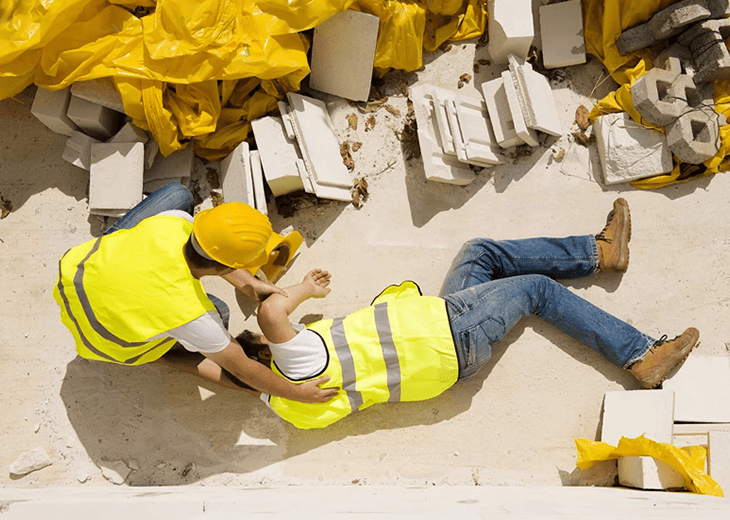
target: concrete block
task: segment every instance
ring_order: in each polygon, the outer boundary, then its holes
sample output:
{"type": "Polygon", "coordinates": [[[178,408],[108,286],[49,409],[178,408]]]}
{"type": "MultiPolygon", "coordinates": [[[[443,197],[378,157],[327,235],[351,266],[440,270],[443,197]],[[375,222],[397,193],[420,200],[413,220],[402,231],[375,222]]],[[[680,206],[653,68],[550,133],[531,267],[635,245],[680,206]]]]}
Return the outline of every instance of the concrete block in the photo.
{"type": "Polygon", "coordinates": [[[159,189],[169,184],[174,183],[179,183],[185,185],[189,183],[189,177],[181,178],[173,178],[159,179],[143,182],[143,193],[150,194],[159,189]]]}
{"type": "Polygon", "coordinates": [[[539,145],[537,133],[532,129],[527,127],[520,102],[514,85],[512,76],[510,70],[502,71],[502,78],[505,92],[512,120],[514,124],[516,134],[528,145],[535,147],[539,145]]]}
{"type": "Polygon", "coordinates": [[[531,66],[512,54],[509,58],[509,69],[518,99],[527,127],[555,136],[562,136],[562,130],[551,87],[546,77],[534,71],[531,66]]]}
{"type": "Polygon", "coordinates": [[[67,114],[70,119],[85,133],[101,140],[106,140],[116,133],[120,126],[122,121],[122,114],[101,105],[95,104],[72,95],[69,104],[67,114]]]}
{"type": "Polygon", "coordinates": [[[497,143],[504,149],[519,145],[525,142],[517,135],[506,95],[502,78],[499,77],[482,84],[482,90],[497,143]]]}
{"type": "Polygon", "coordinates": [[[301,160],[297,150],[297,143],[288,137],[282,119],[274,116],[268,116],[251,122],[254,135],[263,165],[265,179],[275,198],[276,197],[304,189],[303,181],[297,167],[297,162],[301,160]]]}
{"type": "Polygon", "coordinates": [[[250,160],[249,147],[248,143],[244,141],[237,146],[232,153],[220,161],[219,176],[225,202],[241,202],[255,208],[255,202],[250,160]]]}
{"type": "Polygon", "coordinates": [[[144,182],[160,179],[171,178],[176,179],[182,177],[190,177],[192,174],[195,156],[192,144],[187,147],[176,151],[166,157],[161,155],[157,156],[152,167],[147,169],[144,173],[144,182]]]}
{"type": "Polygon", "coordinates": [[[726,496],[730,487],[730,432],[724,431],[715,431],[709,433],[708,470],[711,477],[725,490],[726,496]]]}
{"type": "Polygon", "coordinates": [[[678,75],[682,74],[693,75],[696,70],[696,65],[693,57],[688,47],[677,43],[675,43],[657,56],[653,61],[653,66],[667,70],[678,75]]]}
{"type": "Polygon", "coordinates": [[[730,18],[706,20],[695,25],[678,38],[679,43],[688,46],[694,58],[697,70],[693,78],[696,84],[723,79],[730,78],[730,56],[725,41],[730,35],[730,18]]]}
{"type": "Polygon", "coordinates": [[[116,88],[112,78],[101,78],[93,80],[76,82],[71,87],[71,93],[75,96],[95,104],[101,105],[117,112],[124,113],[124,108],[121,95],[116,88]]]}
{"type": "Polygon", "coordinates": [[[268,215],[268,209],[264,185],[264,180],[262,163],[259,151],[257,150],[251,150],[250,153],[251,168],[254,190],[255,208],[265,215],[268,215]]]}
{"type": "Polygon", "coordinates": [[[144,143],[100,143],[91,145],[91,160],[89,198],[89,208],[91,213],[100,214],[99,211],[110,210],[129,210],[142,200],[144,163],[144,143]]]}
{"type": "Polygon", "coordinates": [[[669,94],[670,87],[679,76],[670,71],[658,68],[653,68],[637,79],[631,87],[631,92],[634,105],[644,120],[655,125],[665,126],[676,120],[688,108],[685,99],[676,99],[669,94]]]}
{"type": "Polygon", "coordinates": [[[621,437],[634,438],[644,435],[648,438],[657,442],[672,443],[673,433],[674,391],[664,389],[656,390],[609,391],[605,393],[604,401],[601,440],[616,447],[621,437]]]}
{"type": "Polygon", "coordinates": [[[705,356],[694,353],[677,369],[673,370],[663,384],[663,388],[674,391],[675,395],[675,411],[674,420],[680,422],[719,423],[730,422],[730,401],[724,397],[730,396],[730,356],[705,356]]]}
{"type": "Polygon", "coordinates": [[[675,121],[666,127],[666,135],[667,143],[671,151],[680,161],[691,164],[700,164],[712,157],[718,152],[720,144],[719,133],[719,115],[708,108],[707,110],[691,110],[684,114],[675,121]]]}
{"type": "Polygon", "coordinates": [[[361,12],[349,10],[336,14],[319,25],[315,27],[312,47],[310,88],[356,101],[367,101],[371,85],[374,59],[380,19],[376,16],[361,12]]]}
{"type": "Polygon", "coordinates": [[[722,18],[727,17],[730,13],[730,0],[706,0],[707,5],[711,13],[711,18],[722,18]]]}
{"type": "Polygon", "coordinates": [[[128,121],[108,142],[112,143],[133,142],[137,142],[148,143],[149,138],[146,132],[128,121]]]}
{"type": "Polygon", "coordinates": [[[62,155],[63,159],[78,167],[89,171],[91,164],[91,145],[101,142],[81,132],[73,132],[72,136],[66,141],[66,147],[62,155]]]}
{"type": "Polygon", "coordinates": [[[63,135],[71,136],[75,131],[79,131],[78,127],[67,115],[68,107],[71,97],[71,93],[69,88],[53,91],[39,87],[36,92],[31,109],[31,113],[53,132],[63,135]]]}
{"type": "Polygon", "coordinates": [[[13,476],[23,476],[37,470],[42,469],[52,464],[52,462],[46,451],[41,447],[37,447],[32,450],[22,453],[14,462],[9,465],[9,473],[13,476]]]}
{"type": "Polygon", "coordinates": [[[709,433],[699,434],[678,434],[674,433],[672,444],[679,448],[683,448],[693,446],[701,446],[707,448],[709,441],[709,433]]]}
{"type": "Polygon", "coordinates": [[[644,23],[623,31],[616,41],[616,45],[621,55],[625,55],[631,52],[653,45],[656,41],[650,22],[644,23]]]}
{"type": "Polygon", "coordinates": [[[603,169],[605,184],[613,184],[630,181],[668,172],[673,169],[673,161],[665,136],[635,123],[626,113],[618,113],[605,115],[598,118],[593,126],[597,142],[600,161],[603,169]]]}
{"type": "Polygon", "coordinates": [[[657,40],[663,40],[677,34],[682,31],[684,27],[693,23],[709,18],[712,14],[704,0],[684,0],[672,4],[666,8],[658,12],[651,18],[650,22],[654,35],[657,40]]]}
{"type": "Polygon", "coordinates": [[[489,41],[488,46],[489,53],[494,63],[499,64],[507,63],[509,54],[513,54],[522,58],[526,58],[534,37],[534,25],[532,13],[532,2],[528,0],[489,0],[487,9],[489,13],[488,24],[489,41]]]}
{"type": "Polygon", "coordinates": [[[543,63],[546,69],[551,69],[585,63],[586,59],[585,43],[583,29],[582,9],[580,0],[572,0],[565,2],[540,6],[539,11],[543,56],[543,63]]]}
{"type": "Polygon", "coordinates": [[[693,435],[702,434],[706,435],[712,431],[730,431],[730,423],[674,423],[674,433],[682,435],[693,435]]]}
{"type": "Polygon", "coordinates": [[[152,136],[145,145],[145,169],[150,169],[153,165],[155,160],[159,153],[159,143],[152,136]]]}
{"type": "Polygon", "coordinates": [[[618,459],[618,470],[619,484],[630,487],[652,490],[675,489],[680,489],[684,487],[684,480],[680,473],[672,467],[663,462],[647,456],[640,457],[622,457],[618,459]]]}

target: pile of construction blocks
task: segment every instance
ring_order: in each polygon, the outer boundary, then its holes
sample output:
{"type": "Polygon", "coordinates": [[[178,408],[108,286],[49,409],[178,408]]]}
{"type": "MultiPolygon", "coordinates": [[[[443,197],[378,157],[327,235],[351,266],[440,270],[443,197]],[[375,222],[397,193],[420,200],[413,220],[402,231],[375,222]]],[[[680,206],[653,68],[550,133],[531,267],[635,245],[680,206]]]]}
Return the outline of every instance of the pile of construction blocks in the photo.
{"type": "MultiPolygon", "coordinates": [[[[701,446],[707,450],[706,472],[727,492],[730,488],[730,401],[726,400],[730,392],[730,356],[711,356],[692,353],[679,369],[675,369],[659,390],[609,391],[604,396],[601,441],[617,447],[621,437],[636,438],[642,435],[656,442],[672,444],[677,447],[701,446]]],[[[675,468],[649,456],[631,456],[618,458],[618,478],[621,485],[645,489],[684,489],[684,479],[675,468]]]]}

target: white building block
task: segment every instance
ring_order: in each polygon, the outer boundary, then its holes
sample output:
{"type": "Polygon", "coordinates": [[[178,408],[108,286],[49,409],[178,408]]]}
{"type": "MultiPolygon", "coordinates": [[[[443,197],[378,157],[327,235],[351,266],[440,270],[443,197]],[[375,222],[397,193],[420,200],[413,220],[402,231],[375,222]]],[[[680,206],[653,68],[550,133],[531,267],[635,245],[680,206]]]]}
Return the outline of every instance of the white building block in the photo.
{"type": "Polygon", "coordinates": [[[101,105],[89,102],[72,95],[69,104],[67,114],[70,119],[81,129],[86,133],[98,139],[105,140],[109,138],[119,129],[122,119],[122,114],[101,105]]]}
{"type": "Polygon", "coordinates": [[[509,54],[514,54],[522,58],[526,58],[534,37],[534,25],[532,13],[532,0],[489,0],[487,9],[489,14],[488,22],[489,42],[488,47],[489,53],[494,63],[499,64],[507,63],[509,54]]]}
{"type": "Polygon", "coordinates": [[[89,204],[90,212],[96,214],[104,214],[105,210],[129,210],[142,200],[143,187],[144,155],[144,143],[100,143],[91,145],[91,160],[89,198],[89,204]]]}
{"type": "Polygon", "coordinates": [[[668,172],[673,169],[673,160],[664,135],[653,131],[635,123],[626,113],[615,113],[601,116],[597,119],[593,127],[597,142],[600,161],[603,169],[605,184],[613,184],[630,181],[668,172]]]}
{"type": "Polygon", "coordinates": [[[730,432],[726,431],[714,431],[709,433],[708,471],[710,476],[723,488],[726,498],[730,492],[730,432]]]}
{"type": "Polygon", "coordinates": [[[71,93],[75,96],[95,104],[101,105],[117,112],[124,113],[124,108],[121,95],[116,88],[111,78],[102,78],[100,79],[76,82],[71,87],[71,93]]]}
{"type": "Polygon", "coordinates": [[[255,208],[254,192],[248,143],[244,141],[237,146],[232,153],[220,161],[219,176],[225,202],[241,202],[255,208]]]}
{"type": "Polygon", "coordinates": [[[537,133],[532,129],[527,127],[519,100],[512,78],[511,72],[508,70],[502,72],[502,78],[508,106],[515,129],[516,134],[528,145],[535,147],[539,145],[537,133]]]}
{"type": "Polygon", "coordinates": [[[254,135],[263,165],[264,174],[272,194],[276,197],[304,189],[304,185],[297,166],[297,162],[301,161],[295,140],[288,137],[282,118],[267,116],[251,122],[254,135]]]}
{"type": "Polygon", "coordinates": [[[89,171],[91,164],[91,145],[101,142],[81,132],[73,132],[71,136],[66,143],[66,147],[62,155],[63,159],[78,167],[89,171]]]}
{"type": "Polygon", "coordinates": [[[370,14],[349,10],[337,14],[315,27],[312,47],[310,88],[356,101],[367,101],[371,86],[374,59],[380,18],[370,14]]]}
{"type": "Polygon", "coordinates": [[[495,79],[482,84],[482,91],[487,106],[492,128],[494,132],[495,138],[500,147],[504,148],[508,148],[519,145],[525,142],[517,135],[506,95],[502,78],[499,77],[495,79]]]}
{"type": "Polygon", "coordinates": [[[673,390],[675,394],[675,408],[674,421],[685,422],[717,423],[730,422],[730,365],[730,356],[704,356],[695,353],[689,356],[681,366],[670,373],[663,384],[663,388],[673,390]]]}
{"type": "Polygon", "coordinates": [[[67,116],[67,111],[71,96],[70,88],[54,91],[49,90],[39,87],[35,95],[31,109],[31,113],[53,132],[64,135],[71,136],[73,132],[80,130],[75,123],[67,116]]]}
{"type": "Polygon", "coordinates": [[[557,111],[551,87],[546,77],[534,71],[530,65],[514,55],[509,56],[509,68],[517,95],[527,127],[532,129],[541,131],[554,136],[561,136],[563,132],[557,111]]]}
{"type": "Polygon", "coordinates": [[[551,69],[585,63],[586,59],[585,43],[583,29],[582,9],[580,0],[573,0],[565,2],[539,6],[540,30],[541,34],[543,55],[543,64],[546,69],[551,69]]]}
{"type": "Polygon", "coordinates": [[[150,138],[145,145],[145,169],[150,169],[153,165],[156,158],[159,153],[159,144],[154,137],[150,137],[150,138]]]}
{"type": "Polygon", "coordinates": [[[656,490],[669,489],[679,489],[684,487],[684,480],[680,473],[672,467],[660,461],[648,456],[642,457],[622,457],[618,459],[618,470],[619,482],[621,485],[635,488],[656,490]]]}
{"type": "Polygon", "coordinates": [[[154,164],[144,172],[144,182],[160,179],[171,178],[190,177],[193,170],[195,156],[192,144],[187,147],[176,151],[165,157],[160,155],[154,160],[154,164]]]}
{"type": "Polygon", "coordinates": [[[110,143],[137,142],[148,143],[149,138],[145,131],[136,126],[132,123],[128,121],[108,142],[110,143]]]}
{"type": "Polygon", "coordinates": [[[674,423],[674,433],[683,435],[700,434],[707,434],[712,431],[730,431],[730,423],[674,423]]]}
{"type": "Polygon", "coordinates": [[[250,151],[251,168],[254,190],[255,208],[263,214],[268,216],[268,210],[264,185],[263,168],[260,153],[257,149],[250,151]]]}

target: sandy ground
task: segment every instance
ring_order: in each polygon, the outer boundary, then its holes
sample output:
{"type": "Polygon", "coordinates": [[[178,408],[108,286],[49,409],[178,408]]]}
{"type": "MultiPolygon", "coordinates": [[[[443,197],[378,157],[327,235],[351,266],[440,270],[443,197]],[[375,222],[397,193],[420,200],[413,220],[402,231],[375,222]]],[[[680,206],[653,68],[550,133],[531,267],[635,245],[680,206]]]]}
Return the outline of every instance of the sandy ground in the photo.
{"type": "MultiPolygon", "coordinates": [[[[236,391],[221,389],[156,364],[132,368],[79,359],[51,295],[59,257],[69,248],[100,233],[103,222],[87,213],[88,173],[61,160],[65,137],[51,133],[29,113],[34,87],[14,99],[0,101],[0,194],[12,204],[12,212],[0,222],[0,317],[0,362],[2,369],[0,467],[5,468],[23,452],[41,445],[50,454],[54,465],[19,479],[11,479],[6,468],[0,474],[3,487],[111,486],[115,476],[102,468],[114,469],[129,486],[162,485],[573,485],[602,482],[604,475],[576,470],[573,438],[597,438],[604,391],[639,388],[631,376],[535,317],[518,325],[494,350],[490,364],[474,377],[428,402],[375,406],[321,431],[299,431],[275,417],[259,400],[236,391]]],[[[407,279],[417,281],[425,294],[436,294],[454,254],[465,240],[477,236],[503,238],[598,233],[615,197],[624,196],[632,207],[633,229],[630,270],[624,275],[606,273],[565,283],[575,292],[653,336],[676,335],[690,325],[701,329],[703,353],[726,354],[730,278],[728,272],[730,177],[722,174],[651,192],[636,190],[627,185],[603,186],[594,143],[585,150],[566,137],[548,140],[545,145],[490,171],[484,171],[466,188],[426,182],[420,158],[408,160],[395,134],[402,129],[407,108],[398,74],[390,76],[383,89],[400,116],[380,108],[374,129],[365,130],[365,116],[342,101],[326,97],[341,139],[364,144],[353,156],[356,176],[368,179],[370,197],[361,209],[342,203],[303,204],[290,218],[279,215],[273,198],[268,203],[275,231],[291,225],[305,236],[305,244],[279,285],[296,284],[311,267],[323,267],[333,272],[332,293],[324,300],[305,302],[293,315],[293,321],[344,315],[366,305],[384,286],[407,279]],[[358,129],[348,129],[345,114],[358,113],[358,129]]],[[[477,86],[500,73],[501,67],[483,66],[475,74],[473,64],[489,56],[471,40],[425,56],[423,70],[405,76],[406,83],[424,82],[455,89],[462,73],[474,76],[459,92],[478,98],[477,86]]],[[[589,106],[615,87],[594,59],[585,65],[566,69],[553,87],[567,137],[578,104],[589,106]]],[[[206,288],[237,309],[235,291],[222,280],[205,280],[206,288]]],[[[257,330],[255,319],[234,311],[232,333],[246,327],[257,330]]]]}

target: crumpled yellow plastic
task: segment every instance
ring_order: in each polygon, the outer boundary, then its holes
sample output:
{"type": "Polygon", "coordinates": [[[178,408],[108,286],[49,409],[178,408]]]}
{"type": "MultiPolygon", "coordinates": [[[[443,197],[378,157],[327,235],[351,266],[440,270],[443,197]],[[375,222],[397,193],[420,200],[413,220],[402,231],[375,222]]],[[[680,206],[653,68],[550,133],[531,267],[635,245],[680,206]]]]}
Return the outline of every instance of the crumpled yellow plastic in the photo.
{"type": "Polygon", "coordinates": [[[668,443],[660,443],[647,438],[643,435],[637,438],[621,438],[617,447],[603,442],[591,441],[584,439],[575,439],[577,451],[577,467],[582,470],[592,467],[595,463],[627,456],[650,456],[665,463],[678,471],[684,479],[686,488],[695,493],[723,497],[722,488],[708,475],[704,471],[706,456],[706,450],[700,446],[693,446],[686,448],[680,448],[668,443]]]}
{"type": "MultiPolygon", "coordinates": [[[[647,21],[657,12],[671,4],[675,0],[583,0],[584,26],[584,34],[587,51],[599,58],[615,81],[621,85],[616,91],[611,93],[593,107],[590,117],[593,121],[602,114],[625,111],[638,123],[648,126],[655,126],[643,121],[634,107],[629,88],[637,78],[652,68],[652,61],[649,49],[644,49],[622,56],[617,49],[615,42],[623,30],[647,21]]],[[[672,172],[632,182],[633,187],[644,189],[654,189],[674,184],[682,183],[698,177],[712,174],[730,169],[730,161],[726,158],[730,150],[730,129],[724,125],[720,130],[721,145],[715,156],[704,163],[704,170],[693,165],[677,164],[672,172]]],[[[730,116],[730,84],[725,80],[715,82],[714,100],[716,112],[730,116]]]]}

